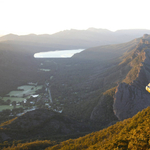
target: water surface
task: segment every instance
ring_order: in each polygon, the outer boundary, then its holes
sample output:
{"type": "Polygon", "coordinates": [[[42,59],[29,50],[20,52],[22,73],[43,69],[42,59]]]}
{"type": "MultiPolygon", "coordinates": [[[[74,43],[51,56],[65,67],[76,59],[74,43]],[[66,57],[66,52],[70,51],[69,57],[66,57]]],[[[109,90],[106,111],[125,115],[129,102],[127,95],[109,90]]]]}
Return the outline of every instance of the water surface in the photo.
{"type": "Polygon", "coordinates": [[[69,58],[73,56],[74,54],[82,52],[84,49],[77,49],[73,50],[61,50],[51,51],[45,52],[35,53],[34,56],[36,58],[69,58]]]}

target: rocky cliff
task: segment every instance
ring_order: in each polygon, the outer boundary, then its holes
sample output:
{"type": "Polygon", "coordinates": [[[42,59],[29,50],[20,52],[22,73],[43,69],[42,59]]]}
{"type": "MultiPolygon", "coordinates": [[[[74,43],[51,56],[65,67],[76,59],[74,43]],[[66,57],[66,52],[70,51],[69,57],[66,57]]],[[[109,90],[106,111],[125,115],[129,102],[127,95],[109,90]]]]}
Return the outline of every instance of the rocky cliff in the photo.
{"type": "Polygon", "coordinates": [[[115,93],[114,100],[113,108],[115,115],[119,118],[117,119],[122,120],[133,116],[138,112],[147,107],[150,105],[150,94],[145,90],[145,86],[150,82],[150,36],[146,34],[145,34],[137,46],[124,61],[124,62],[128,60],[129,61],[127,65],[131,67],[130,71],[128,73],[122,83],[119,84],[117,88],[115,93]],[[130,60],[128,59],[130,56],[130,60]]]}
{"type": "Polygon", "coordinates": [[[117,117],[114,115],[112,106],[113,104],[113,96],[115,92],[116,87],[115,87],[111,89],[106,91],[106,92],[103,93],[103,97],[102,95],[98,103],[93,110],[91,114],[90,118],[93,122],[101,124],[103,126],[109,125],[113,123],[115,123],[115,121],[118,121],[117,117]]]}

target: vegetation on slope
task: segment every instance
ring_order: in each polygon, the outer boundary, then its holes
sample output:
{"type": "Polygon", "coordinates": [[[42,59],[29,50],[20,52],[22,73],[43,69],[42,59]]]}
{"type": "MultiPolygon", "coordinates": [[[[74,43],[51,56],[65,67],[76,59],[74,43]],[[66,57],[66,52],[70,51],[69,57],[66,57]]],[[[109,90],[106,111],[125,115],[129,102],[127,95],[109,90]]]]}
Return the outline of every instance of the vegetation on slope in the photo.
{"type": "Polygon", "coordinates": [[[130,63],[130,66],[132,66],[132,68],[128,73],[124,81],[124,82],[129,84],[135,80],[137,78],[140,71],[140,69],[142,65],[142,63],[144,60],[145,55],[144,54],[144,50],[142,50],[139,54],[139,55],[134,58],[130,63]]]}
{"type": "Polygon", "coordinates": [[[7,141],[11,142],[15,140],[24,140],[25,142],[31,140],[31,139],[38,140],[46,139],[49,140],[62,141],[66,140],[70,138],[77,138],[93,131],[93,130],[90,125],[84,122],[79,122],[73,119],[58,113],[49,110],[43,109],[38,109],[33,111],[32,111],[8,121],[5,122],[0,125],[0,142],[7,141]]]}
{"type": "Polygon", "coordinates": [[[95,149],[121,149],[145,149],[145,150],[150,148],[150,136],[149,138],[150,130],[150,118],[150,107],[146,108],[148,109],[145,109],[141,112],[140,112],[132,118],[127,119],[123,121],[119,122],[114,125],[102,130],[79,138],[74,140],[71,139],[61,143],[52,147],[47,148],[46,150],[69,150],[82,149],[82,150],[86,149],[90,150],[95,149]]]}
{"type": "Polygon", "coordinates": [[[44,150],[75,150],[79,149],[86,150],[84,149],[92,150],[96,149],[95,150],[99,149],[103,150],[104,148],[105,150],[112,149],[120,149],[124,150],[128,149],[129,150],[133,149],[140,150],[148,150],[150,147],[150,106],[137,114],[133,117],[117,123],[107,128],[97,132],[94,132],[83,137],[81,137],[77,139],[72,139],[59,143],[61,144],[54,145],[56,144],[55,142],[47,141],[38,141],[25,143],[15,144],[11,147],[3,148],[3,150],[15,150],[40,149],[47,148],[44,150]]]}
{"type": "Polygon", "coordinates": [[[11,150],[9,149],[14,150],[44,150],[46,147],[51,146],[57,143],[55,142],[53,142],[49,140],[40,141],[38,140],[36,141],[24,143],[20,143],[16,144],[14,141],[14,144],[10,147],[9,145],[7,148],[3,148],[3,150],[11,150]]]}
{"type": "Polygon", "coordinates": [[[147,51],[150,47],[150,45],[149,38],[147,39],[141,39],[139,43],[136,47],[136,48],[131,51],[127,53],[123,57],[122,56],[123,60],[120,64],[121,66],[121,64],[125,64],[131,67],[131,68],[126,77],[123,81],[124,82],[128,84],[130,84],[135,80],[138,78],[140,71],[146,58],[146,49],[147,51]]]}
{"type": "Polygon", "coordinates": [[[104,97],[104,101],[102,107],[104,107],[105,111],[106,110],[103,115],[104,115],[103,123],[104,122],[108,123],[107,124],[107,125],[111,125],[118,121],[118,119],[115,115],[113,110],[113,106],[112,108],[114,100],[114,96],[116,88],[117,87],[114,87],[110,89],[103,93],[104,97]]]}
{"type": "Polygon", "coordinates": [[[93,110],[90,117],[91,121],[94,125],[94,126],[98,127],[95,129],[99,130],[107,126],[109,126],[115,123],[117,123],[115,122],[119,120],[118,119],[115,115],[113,111],[113,97],[115,93],[116,87],[115,87],[111,89],[110,89],[103,93],[103,94],[100,98],[98,103],[94,109],[93,110]]]}

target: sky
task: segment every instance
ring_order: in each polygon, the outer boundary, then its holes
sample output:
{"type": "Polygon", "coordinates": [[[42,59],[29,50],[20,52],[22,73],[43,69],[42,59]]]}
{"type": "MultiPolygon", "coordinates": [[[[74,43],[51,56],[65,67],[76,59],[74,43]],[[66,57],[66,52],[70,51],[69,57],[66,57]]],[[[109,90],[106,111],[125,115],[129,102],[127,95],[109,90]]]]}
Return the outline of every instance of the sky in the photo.
{"type": "Polygon", "coordinates": [[[85,30],[91,27],[98,28],[107,29],[113,31],[124,29],[150,29],[149,12],[149,8],[150,0],[0,0],[0,35],[5,35],[11,33],[20,35],[33,34],[52,34],[60,31],[74,29],[85,30]]]}

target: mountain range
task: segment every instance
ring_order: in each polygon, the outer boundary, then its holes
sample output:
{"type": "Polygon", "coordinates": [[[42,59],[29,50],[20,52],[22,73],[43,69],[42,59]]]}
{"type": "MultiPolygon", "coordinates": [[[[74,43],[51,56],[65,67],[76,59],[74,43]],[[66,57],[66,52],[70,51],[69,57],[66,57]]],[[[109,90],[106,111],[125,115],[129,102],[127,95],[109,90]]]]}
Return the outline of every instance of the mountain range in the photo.
{"type": "Polygon", "coordinates": [[[33,34],[25,35],[17,36],[19,35],[10,34],[0,37],[0,42],[5,41],[14,41],[21,42],[25,44],[29,43],[33,45],[40,45],[49,46],[53,48],[53,50],[58,49],[72,49],[77,48],[75,49],[82,48],[86,48],[98,46],[102,45],[106,45],[124,43],[130,41],[136,38],[140,37],[144,34],[150,34],[150,30],[140,29],[120,30],[113,32],[106,29],[102,29],[90,28],[86,30],[76,30],[74,29],[61,31],[54,34],[49,35],[47,34],[39,35],[33,34]]]}

